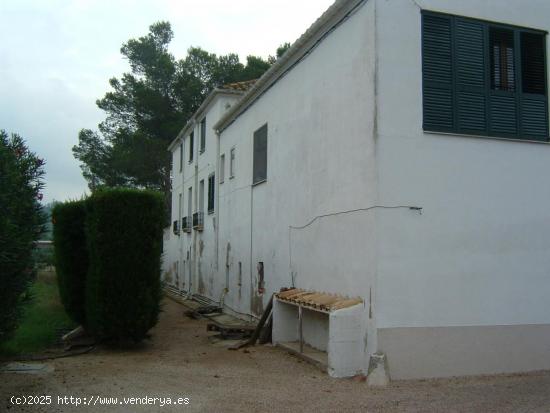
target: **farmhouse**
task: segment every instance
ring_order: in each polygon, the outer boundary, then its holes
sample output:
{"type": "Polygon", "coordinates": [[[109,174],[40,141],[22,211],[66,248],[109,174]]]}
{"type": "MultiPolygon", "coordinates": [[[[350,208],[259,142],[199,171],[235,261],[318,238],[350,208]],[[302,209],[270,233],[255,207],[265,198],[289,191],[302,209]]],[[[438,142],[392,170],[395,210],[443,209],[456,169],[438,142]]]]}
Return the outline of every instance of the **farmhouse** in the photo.
{"type": "Polygon", "coordinates": [[[550,147],[548,143],[547,32],[550,28],[550,3],[542,0],[337,0],[258,81],[216,88],[170,146],[173,156],[172,228],[165,236],[165,282],[180,291],[200,296],[244,317],[261,315],[271,295],[292,286],[310,300],[286,299],[284,293],[275,299],[273,341],[322,355],[331,376],[349,376],[369,370],[369,364],[385,355],[386,370],[396,379],[525,371],[550,368],[550,184],[550,147]],[[334,308],[322,305],[326,293],[348,305],[334,308]]]}

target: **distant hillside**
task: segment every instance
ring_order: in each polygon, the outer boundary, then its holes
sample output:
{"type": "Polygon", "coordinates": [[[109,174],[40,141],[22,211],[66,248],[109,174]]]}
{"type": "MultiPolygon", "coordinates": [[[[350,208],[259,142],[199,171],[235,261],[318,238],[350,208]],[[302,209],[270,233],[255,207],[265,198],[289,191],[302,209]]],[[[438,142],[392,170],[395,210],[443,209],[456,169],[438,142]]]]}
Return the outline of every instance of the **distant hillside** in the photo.
{"type": "Polygon", "coordinates": [[[40,239],[43,240],[53,240],[53,225],[51,219],[51,211],[55,204],[55,202],[53,202],[43,206],[43,210],[47,217],[47,219],[45,225],[45,232],[41,235],[40,239]]]}

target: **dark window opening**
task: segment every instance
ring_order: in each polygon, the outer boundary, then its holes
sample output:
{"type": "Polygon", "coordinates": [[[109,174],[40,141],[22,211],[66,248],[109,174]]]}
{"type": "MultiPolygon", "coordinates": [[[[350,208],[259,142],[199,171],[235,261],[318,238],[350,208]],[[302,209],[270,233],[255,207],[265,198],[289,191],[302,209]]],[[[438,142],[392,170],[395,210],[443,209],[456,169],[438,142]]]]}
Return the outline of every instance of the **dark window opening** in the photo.
{"type": "Polygon", "coordinates": [[[262,262],[258,262],[257,268],[258,272],[258,293],[262,295],[265,291],[264,269],[264,263],[262,262]]]}
{"type": "Polygon", "coordinates": [[[253,184],[259,183],[265,181],[267,178],[267,160],[268,138],[268,128],[266,124],[254,132],[254,140],[253,144],[254,148],[253,157],[253,184]]]}
{"type": "Polygon", "coordinates": [[[214,208],[215,202],[214,203],[215,193],[215,175],[213,174],[209,176],[208,181],[208,212],[209,214],[214,212],[214,208]]]}
{"type": "Polygon", "coordinates": [[[235,156],[236,158],[235,152],[235,148],[231,148],[230,153],[230,159],[229,174],[230,178],[233,178],[235,175],[235,156]]]}
{"type": "Polygon", "coordinates": [[[540,35],[526,32],[521,34],[520,42],[521,46],[522,90],[525,93],[544,95],[546,92],[546,84],[544,38],[540,35]]]}
{"type": "Polygon", "coordinates": [[[206,141],[206,117],[205,119],[204,117],[200,123],[200,153],[202,153],[205,151],[206,141]]]}
{"type": "Polygon", "coordinates": [[[189,136],[189,162],[191,162],[193,161],[194,147],[194,132],[192,132],[189,136]]]}
{"type": "Polygon", "coordinates": [[[491,89],[496,90],[508,91],[512,92],[516,90],[515,85],[516,74],[514,60],[514,32],[511,30],[496,28],[490,28],[490,35],[491,70],[491,89]]]}
{"type": "Polygon", "coordinates": [[[238,263],[238,286],[241,287],[242,285],[242,263],[240,260],[238,263]]]}

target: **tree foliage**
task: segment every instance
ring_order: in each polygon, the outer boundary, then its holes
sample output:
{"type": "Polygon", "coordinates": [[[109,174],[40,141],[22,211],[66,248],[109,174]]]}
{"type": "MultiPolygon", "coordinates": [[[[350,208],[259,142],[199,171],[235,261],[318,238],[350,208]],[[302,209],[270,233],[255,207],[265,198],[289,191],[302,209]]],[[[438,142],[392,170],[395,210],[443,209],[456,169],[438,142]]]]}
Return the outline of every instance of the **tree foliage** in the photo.
{"type": "Polygon", "coordinates": [[[26,291],[34,276],[34,265],[32,256],[33,246],[33,241],[37,240],[42,232],[45,218],[39,202],[42,196],[40,192],[43,186],[44,162],[28,149],[23,139],[17,134],[8,135],[4,130],[0,130],[0,287],[0,340],[4,339],[15,329],[20,313],[21,297],[26,291]]]}
{"type": "MultiPolygon", "coordinates": [[[[260,77],[270,66],[275,58],[265,59],[249,55],[245,66],[234,53],[218,56],[197,47],[189,48],[186,58],[177,60],[167,49],[174,35],[170,25],[167,21],[151,25],[146,36],[130,40],[122,46],[121,53],[128,60],[131,71],[109,81],[111,90],[95,103],[107,114],[105,120],[98,125],[98,131],[83,128],[78,135],[79,143],[73,147],[73,154],[80,161],[83,174],[92,191],[102,186],[114,187],[121,186],[153,189],[161,191],[168,197],[170,190],[170,158],[166,148],[209,93],[217,86],[232,82],[254,79],[260,77]]],[[[286,50],[284,44],[277,52],[278,56],[286,50]]]]}

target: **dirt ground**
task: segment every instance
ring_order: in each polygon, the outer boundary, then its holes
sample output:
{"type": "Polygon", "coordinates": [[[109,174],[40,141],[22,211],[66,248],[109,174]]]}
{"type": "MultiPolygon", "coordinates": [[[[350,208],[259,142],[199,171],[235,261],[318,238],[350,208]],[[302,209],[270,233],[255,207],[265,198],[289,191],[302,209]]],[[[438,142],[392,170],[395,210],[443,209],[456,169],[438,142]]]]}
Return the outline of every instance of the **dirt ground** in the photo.
{"type": "Polygon", "coordinates": [[[123,350],[98,349],[88,354],[46,362],[55,368],[55,372],[38,375],[0,373],[0,412],[273,412],[500,412],[550,412],[550,372],[441,380],[398,381],[383,389],[368,388],[365,383],[348,379],[333,379],[310,365],[274,347],[261,346],[239,351],[230,351],[223,347],[209,343],[205,320],[193,320],[183,316],[184,307],[167,299],[159,325],[152,331],[152,339],[135,349],[123,350]],[[51,405],[13,405],[9,399],[14,396],[47,395],[52,397],[51,405]],[[81,402],[95,402],[96,406],[59,404],[58,396],[79,397],[81,402]],[[188,398],[188,404],[173,405],[161,404],[168,397],[175,403],[178,398],[188,398]],[[99,405],[106,402],[96,397],[117,397],[116,405],[99,405]],[[161,398],[154,404],[143,404],[146,396],[161,398]],[[140,397],[128,406],[122,398],[140,397]]]}

